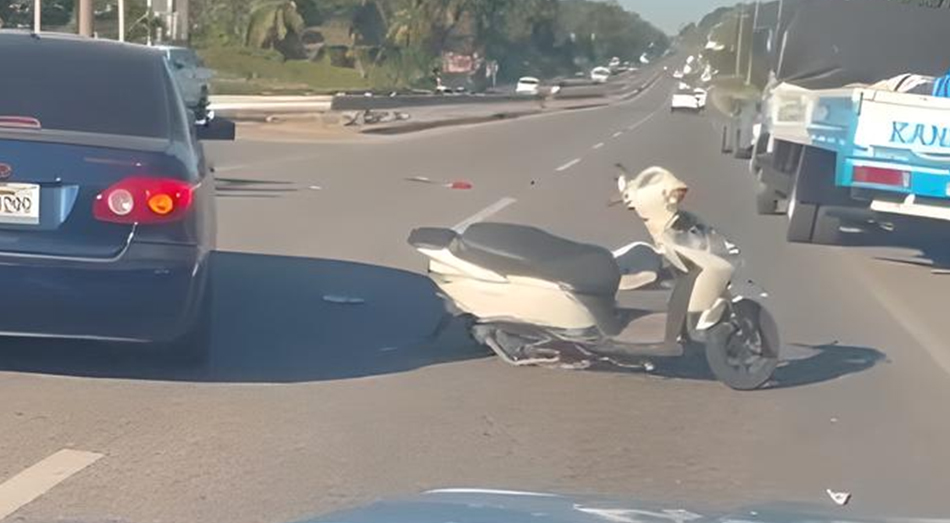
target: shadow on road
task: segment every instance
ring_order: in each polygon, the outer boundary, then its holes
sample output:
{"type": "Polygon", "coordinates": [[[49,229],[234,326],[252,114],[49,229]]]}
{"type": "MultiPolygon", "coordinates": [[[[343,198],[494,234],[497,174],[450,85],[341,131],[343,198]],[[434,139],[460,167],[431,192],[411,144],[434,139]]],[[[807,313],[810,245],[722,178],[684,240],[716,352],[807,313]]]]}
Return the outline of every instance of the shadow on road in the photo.
{"type": "Polygon", "coordinates": [[[388,268],[342,261],[222,252],[213,257],[215,296],[215,337],[208,366],[201,368],[173,364],[160,354],[149,353],[136,346],[108,346],[86,342],[15,340],[0,348],[0,370],[76,376],[183,381],[254,383],[284,383],[343,379],[403,372],[435,364],[487,356],[485,350],[474,345],[461,329],[451,328],[440,336],[437,346],[431,336],[446,312],[433,284],[424,276],[388,268]]]}
{"type": "MultiPolygon", "coordinates": [[[[213,259],[215,293],[214,340],[207,366],[174,365],[162,354],[151,353],[138,346],[109,346],[95,343],[46,340],[10,340],[0,351],[0,370],[74,376],[178,381],[249,383],[287,383],[344,379],[398,373],[441,363],[487,357],[491,353],[473,343],[461,324],[454,323],[436,339],[432,337],[445,315],[445,307],[429,279],[414,273],[352,262],[239,253],[218,252],[213,259]]],[[[863,371],[885,359],[878,350],[829,344],[818,346],[788,345],[783,352],[784,363],[777,369],[771,388],[795,387],[818,383],[863,371]]],[[[653,375],[678,379],[714,380],[702,354],[671,360],[657,360],[653,375]]],[[[618,372],[616,366],[599,370],[618,372]]]]}
{"type": "Polygon", "coordinates": [[[946,232],[945,224],[941,222],[931,223],[924,221],[897,223],[897,229],[892,232],[877,229],[872,227],[862,228],[861,232],[844,236],[842,245],[854,247],[887,247],[910,250],[906,256],[875,256],[876,260],[895,264],[915,266],[939,272],[950,270],[950,247],[945,240],[946,232]]]}
{"type": "MultiPolygon", "coordinates": [[[[821,345],[788,345],[783,352],[783,361],[776,370],[771,381],[764,389],[780,389],[797,387],[821,383],[861,372],[869,369],[886,359],[885,354],[875,349],[840,345],[833,343],[821,345]]],[[[702,354],[694,354],[681,359],[660,362],[651,374],[669,378],[701,380],[715,380],[708,367],[702,354]]]]}
{"type": "Polygon", "coordinates": [[[294,186],[292,182],[282,181],[216,177],[215,179],[216,193],[218,197],[263,198],[275,198],[285,194],[297,192],[299,189],[294,186]]]}

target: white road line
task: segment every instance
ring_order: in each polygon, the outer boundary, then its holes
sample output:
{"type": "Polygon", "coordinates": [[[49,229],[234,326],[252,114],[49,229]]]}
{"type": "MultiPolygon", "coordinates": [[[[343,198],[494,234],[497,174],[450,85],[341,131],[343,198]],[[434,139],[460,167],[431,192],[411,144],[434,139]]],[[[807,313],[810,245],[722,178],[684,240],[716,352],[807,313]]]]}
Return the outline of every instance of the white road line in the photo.
{"type": "Polygon", "coordinates": [[[594,150],[602,148],[605,145],[604,142],[600,142],[596,144],[592,147],[594,150]]]}
{"type": "Polygon", "coordinates": [[[483,220],[499,212],[505,208],[517,202],[516,199],[509,197],[504,197],[498,201],[459,223],[451,228],[456,232],[461,233],[470,226],[483,220]]]}
{"type": "Polygon", "coordinates": [[[557,168],[556,169],[557,172],[561,172],[571,168],[581,162],[581,158],[576,158],[564,164],[557,168]]]}
{"type": "Polygon", "coordinates": [[[660,108],[649,114],[649,115],[638,121],[628,127],[628,130],[632,131],[636,129],[644,124],[655,116],[660,112],[660,108]]]}
{"type": "Polygon", "coordinates": [[[67,449],[63,449],[51,455],[0,484],[0,521],[41,496],[57,485],[101,458],[103,454],[67,449]]]}
{"type": "Polygon", "coordinates": [[[612,137],[615,138],[616,138],[620,137],[623,133],[623,131],[618,131],[614,133],[613,133],[612,137]]]}

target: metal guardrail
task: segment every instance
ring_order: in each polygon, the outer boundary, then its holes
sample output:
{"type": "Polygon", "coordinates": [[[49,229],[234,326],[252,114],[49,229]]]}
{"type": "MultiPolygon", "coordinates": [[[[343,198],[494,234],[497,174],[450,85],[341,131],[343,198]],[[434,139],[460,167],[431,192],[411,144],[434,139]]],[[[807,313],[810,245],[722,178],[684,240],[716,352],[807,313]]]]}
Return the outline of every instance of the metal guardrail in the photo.
{"type": "Polygon", "coordinates": [[[210,108],[218,113],[225,114],[239,112],[270,112],[274,113],[287,112],[324,112],[331,109],[333,96],[225,96],[212,96],[210,108]]]}
{"type": "MultiPolygon", "coordinates": [[[[444,95],[428,94],[402,94],[393,96],[381,95],[340,94],[335,96],[327,95],[314,96],[212,95],[210,108],[219,114],[226,116],[245,114],[270,113],[270,114],[336,111],[355,111],[450,105],[481,104],[539,100],[541,96],[531,96],[508,94],[448,94],[444,95]]],[[[556,99],[600,98],[608,96],[612,84],[593,84],[588,81],[569,80],[553,98],[556,99]]]]}

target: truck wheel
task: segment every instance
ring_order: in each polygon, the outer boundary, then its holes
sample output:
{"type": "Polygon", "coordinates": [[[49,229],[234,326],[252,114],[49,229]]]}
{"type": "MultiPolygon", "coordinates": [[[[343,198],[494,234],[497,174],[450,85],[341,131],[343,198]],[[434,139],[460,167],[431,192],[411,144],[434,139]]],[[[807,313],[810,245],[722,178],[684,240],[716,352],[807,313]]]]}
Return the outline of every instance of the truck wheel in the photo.
{"type": "Polygon", "coordinates": [[[740,159],[747,160],[752,158],[752,147],[745,148],[740,146],[741,142],[741,129],[737,129],[736,132],[734,151],[733,155],[736,159],[740,159]]]}
{"type": "Polygon", "coordinates": [[[721,146],[721,154],[732,154],[733,150],[729,143],[729,137],[728,126],[724,126],[722,131],[721,146]]]}
{"type": "Polygon", "coordinates": [[[789,242],[802,243],[811,243],[817,211],[817,205],[803,203],[799,200],[796,187],[790,196],[788,202],[787,214],[789,223],[787,231],[787,239],[789,242]]]}
{"type": "Polygon", "coordinates": [[[778,199],[774,192],[770,189],[763,182],[759,181],[757,182],[756,201],[756,209],[759,215],[769,215],[776,214],[778,207],[778,199]]]}
{"type": "Polygon", "coordinates": [[[822,206],[817,209],[812,235],[812,242],[816,244],[829,245],[838,245],[841,241],[841,230],[840,232],[841,221],[839,217],[830,215],[831,207],[822,206]]]}

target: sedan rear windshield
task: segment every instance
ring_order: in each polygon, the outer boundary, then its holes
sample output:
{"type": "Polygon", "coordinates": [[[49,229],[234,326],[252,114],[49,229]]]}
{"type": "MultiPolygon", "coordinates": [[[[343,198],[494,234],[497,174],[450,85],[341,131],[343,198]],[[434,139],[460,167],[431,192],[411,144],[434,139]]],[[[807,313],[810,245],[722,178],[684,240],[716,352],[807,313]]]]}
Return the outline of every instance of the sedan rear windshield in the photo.
{"type": "Polygon", "coordinates": [[[44,129],[158,138],[169,137],[168,104],[162,60],[138,49],[123,49],[115,45],[65,41],[42,41],[42,37],[35,39],[14,39],[0,55],[0,117],[24,117],[38,120],[44,129]]]}

